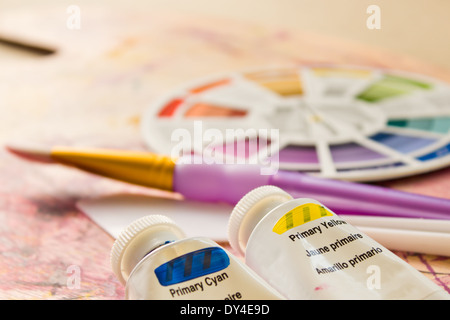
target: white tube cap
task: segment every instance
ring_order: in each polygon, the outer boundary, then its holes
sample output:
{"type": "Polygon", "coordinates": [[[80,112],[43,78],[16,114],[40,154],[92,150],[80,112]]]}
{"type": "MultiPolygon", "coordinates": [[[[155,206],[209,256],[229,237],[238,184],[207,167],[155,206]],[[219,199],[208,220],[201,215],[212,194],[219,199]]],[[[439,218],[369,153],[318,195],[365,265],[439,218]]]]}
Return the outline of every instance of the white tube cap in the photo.
{"type": "Polygon", "coordinates": [[[231,247],[242,255],[244,255],[246,246],[249,238],[253,230],[262,218],[273,209],[284,202],[292,200],[292,196],[280,188],[273,186],[263,186],[255,189],[246,194],[237,204],[234,208],[229,219],[228,230],[228,237],[231,247]]]}
{"type": "Polygon", "coordinates": [[[116,240],[111,251],[111,265],[114,273],[121,283],[125,285],[131,272],[138,263],[150,252],[163,244],[181,239],[185,237],[184,233],[172,220],[165,216],[161,215],[149,215],[136,220],[127,227],[122,232],[116,240]]]}

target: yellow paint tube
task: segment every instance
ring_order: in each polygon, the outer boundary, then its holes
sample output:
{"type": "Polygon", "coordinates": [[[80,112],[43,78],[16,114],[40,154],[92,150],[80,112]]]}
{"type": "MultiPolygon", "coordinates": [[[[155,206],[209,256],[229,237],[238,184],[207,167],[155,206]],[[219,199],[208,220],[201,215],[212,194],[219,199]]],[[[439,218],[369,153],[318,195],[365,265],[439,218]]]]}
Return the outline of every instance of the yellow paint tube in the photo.
{"type": "Polygon", "coordinates": [[[310,199],[294,199],[282,189],[272,186],[262,186],[251,191],[241,199],[232,212],[229,222],[229,239],[231,246],[245,256],[245,263],[288,299],[409,299],[449,299],[450,295],[406,262],[355,227],[351,225],[317,201],[310,199]]]}

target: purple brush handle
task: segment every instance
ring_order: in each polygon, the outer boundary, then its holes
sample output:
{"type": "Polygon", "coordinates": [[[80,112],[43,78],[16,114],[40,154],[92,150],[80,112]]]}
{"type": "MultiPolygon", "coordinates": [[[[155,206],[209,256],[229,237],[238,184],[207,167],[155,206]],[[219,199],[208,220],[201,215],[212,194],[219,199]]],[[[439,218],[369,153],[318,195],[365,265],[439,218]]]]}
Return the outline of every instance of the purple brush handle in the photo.
{"type": "Polygon", "coordinates": [[[297,172],[285,171],[279,171],[273,175],[261,175],[260,167],[252,165],[191,164],[176,164],[173,184],[175,192],[179,192],[187,198],[201,201],[214,202],[226,202],[234,205],[249,191],[263,185],[272,185],[280,187],[294,197],[316,199],[338,214],[350,214],[401,217],[437,219],[450,219],[450,200],[414,194],[372,185],[335,180],[318,178],[297,172]]]}
{"type": "Polygon", "coordinates": [[[192,164],[176,163],[173,181],[173,190],[180,193],[187,198],[192,199],[209,202],[215,202],[220,201],[235,204],[248,192],[260,186],[269,184],[271,175],[261,175],[259,166],[248,165],[192,164]]]}
{"type": "Polygon", "coordinates": [[[318,178],[297,172],[279,171],[276,175],[272,176],[270,180],[271,184],[281,187],[295,197],[308,197],[316,199],[324,204],[332,210],[344,214],[356,214],[401,217],[437,219],[450,219],[450,200],[410,193],[374,185],[327,179],[318,178]]]}

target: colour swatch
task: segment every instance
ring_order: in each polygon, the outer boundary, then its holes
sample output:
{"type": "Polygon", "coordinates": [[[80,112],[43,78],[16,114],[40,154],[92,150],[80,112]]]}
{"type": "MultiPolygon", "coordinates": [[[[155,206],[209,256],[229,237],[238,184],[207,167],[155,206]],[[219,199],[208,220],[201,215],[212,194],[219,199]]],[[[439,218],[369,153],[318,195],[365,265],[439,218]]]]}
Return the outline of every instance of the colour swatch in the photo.
{"type": "MultiPolygon", "coordinates": [[[[233,155],[242,162],[250,159],[278,165],[280,169],[302,171],[329,178],[357,181],[372,181],[396,178],[431,171],[450,165],[449,145],[450,141],[450,85],[420,75],[396,71],[346,66],[323,65],[273,69],[265,69],[231,73],[186,84],[153,104],[144,115],[143,130],[145,141],[153,151],[169,154],[173,147],[172,135],[176,130],[185,129],[193,140],[191,143],[212,151],[218,160],[221,152],[229,160],[233,155]],[[206,137],[223,135],[237,129],[245,133],[234,139],[215,139],[223,142],[213,146],[206,137]],[[195,121],[201,121],[201,133],[195,125],[195,121]],[[244,146],[245,152],[236,152],[239,146],[244,146]],[[271,130],[276,130],[277,136],[271,136],[271,130]],[[247,136],[246,130],[253,132],[247,136]]],[[[196,148],[194,153],[202,153],[202,148],[196,148]]]]}

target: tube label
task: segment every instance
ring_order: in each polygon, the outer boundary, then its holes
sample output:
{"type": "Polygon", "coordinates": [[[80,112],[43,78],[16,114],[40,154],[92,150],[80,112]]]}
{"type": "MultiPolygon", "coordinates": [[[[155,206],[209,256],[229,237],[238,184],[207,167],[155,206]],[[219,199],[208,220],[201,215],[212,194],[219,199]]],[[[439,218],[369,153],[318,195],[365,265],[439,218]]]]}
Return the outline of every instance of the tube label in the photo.
{"type": "Polygon", "coordinates": [[[134,269],[127,282],[127,299],[170,299],[179,300],[183,299],[194,300],[200,299],[205,300],[211,299],[218,300],[239,300],[280,299],[284,298],[251,270],[246,265],[214,242],[208,239],[200,238],[189,238],[174,242],[162,247],[147,255],[134,269]]]}
{"type": "Polygon", "coordinates": [[[292,203],[277,208],[262,221],[254,230],[247,244],[246,253],[246,262],[281,293],[289,299],[422,299],[439,289],[436,285],[396,255],[378,243],[319,203],[306,202],[298,198],[296,207],[292,203]]]}

